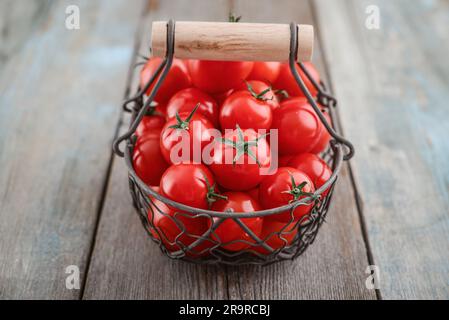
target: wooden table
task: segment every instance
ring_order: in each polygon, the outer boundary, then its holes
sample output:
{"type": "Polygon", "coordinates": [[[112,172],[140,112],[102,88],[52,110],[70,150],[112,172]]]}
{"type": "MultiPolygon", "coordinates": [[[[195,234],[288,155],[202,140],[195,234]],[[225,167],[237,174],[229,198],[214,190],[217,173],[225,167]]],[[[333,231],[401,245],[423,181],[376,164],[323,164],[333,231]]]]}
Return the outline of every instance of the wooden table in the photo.
{"type": "Polygon", "coordinates": [[[31,1],[23,2],[3,0],[0,7],[0,298],[90,299],[344,299],[449,298],[449,144],[447,139],[449,132],[448,102],[449,56],[449,5],[447,1],[413,1],[413,5],[404,0],[328,0],[306,1],[284,0],[218,0],[165,0],[31,1]],[[112,139],[129,124],[120,108],[121,100],[136,88],[136,73],[132,67],[137,60],[137,53],[147,54],[151,21],[164,19],[225,21],[230,10],[242,15],[244,21],[312,23],[316,26],[318,37],[314,61],[339,100],[339,117],[345,135],[354,142],[358,155],[343,169],[328,218],[312,247],[296,261],[264,267],[199,266],[168,260],[147,237],[131,205],[124,162],[111,154],[112,139]],[[76,4],[81,12],[80,30],[65,29],[66,6],[76,4]],[[379,266],[380,290],[368,290],[365,283],[369,264],[379,266]],[[66,289],[67,266],[80,267],[80,289],[66,289]],[[379,6],[380,30],[366,28],[370,5],[379,6]]]}

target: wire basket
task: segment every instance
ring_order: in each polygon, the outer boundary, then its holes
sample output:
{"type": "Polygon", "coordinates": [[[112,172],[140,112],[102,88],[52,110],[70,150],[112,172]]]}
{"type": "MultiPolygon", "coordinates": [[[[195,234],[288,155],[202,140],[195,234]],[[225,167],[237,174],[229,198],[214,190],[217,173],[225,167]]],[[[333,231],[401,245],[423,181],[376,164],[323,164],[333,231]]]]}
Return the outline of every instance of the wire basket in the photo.
{"type": "Polygon", "coordinates": [[[219,212],[190,207],[164,197],[148,186],[138,177],[133,167],[132,159],[133,149],[136,141],[135,130],[144,116],[152,106],[152,102],[161,84],[164,80],[171,66],[174,55],[174,38],[175,22],[171,19],[167,25],[167,53],[157,71],[143,88],[139,88],[137,94],[124,102],[123,107],[125,111],[132,113],[131,125],[128,131],[114,141],[113,149],[118,156],[124,157],[129,173],[129,186],[134,205],[145,229],[152,239],[157,243],[164,254],[173,259],[179,259],[195,263],[210,264],[218,263],[231,265],[252,264],[265,265],[284,260],[293,260],[302,254],[315,239],[319,229],[326,217],[343,160],[348,160],[354,155],[354,149],[351,143],[338,134],[332,125],[328,123],[320,108],[324,108],[329,112],[333,124],[336,124],[335,111],[338,102],[327,92],[323,83],[316,83],[302,63],[297,64],[318,91],[317,99],[313,97],[296,70],[297,26],[294,22],[290,26],[291,37],[289,63],[291,72],[300,88],[331,136],[330,147],[321,156],[333,171],[328,181],[310,196],[282,207],[249,213],[219,212]],[[289,211],[291,219],[283,228],[270,234],[261,240],[245,223],[245,219],[281,214],[289,211]],[[223,243],[215,231],[221,224],[232,219],[248,236],[249,241],[241,239],[223,243]],[[155,226],[153,219],[156,214],[160,214],[178,231],[175,237],[169,237],[160,229],[155,226]],[[184,223],[191,219],[205,219],[210,227],[203,234],[195,234],[188,231],[184,223]],[[295,221],[294,212],[297,207],[313,205],[309,214],[295,221]],[[274,236],[284,244],[275,248],[270,246],[270,241],[274,236]],[[233,244],[243,244],[244,249],[237,251],[228,250],[233,244]],[[146,99],[145,92],[155,83],[150,95],[146,99]],[[118,146],[126,140],[126,147],[123,153],[118,146]],[[176,211],[169,215],[166,210],[168,206],[176,211]]]}

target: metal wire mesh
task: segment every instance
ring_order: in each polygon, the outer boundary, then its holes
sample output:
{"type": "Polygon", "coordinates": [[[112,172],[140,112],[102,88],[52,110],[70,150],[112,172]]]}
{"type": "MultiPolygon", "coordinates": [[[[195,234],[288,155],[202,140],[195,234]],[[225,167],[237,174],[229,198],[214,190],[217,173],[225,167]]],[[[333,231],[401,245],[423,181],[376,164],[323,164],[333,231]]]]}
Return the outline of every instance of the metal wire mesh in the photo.
{"type": "Polygon", "coordinates": [[[129,186],[134,205],[149,236],[157,243],[164,254],[173,259],[179,259],[195,263],[213,264],[218,263],[233,265],[248,264],[267,265],[278,261],[295,259],[302,254],[315,239],[328,211],[336,181],[343,161],[352,157],[354,151],[350,142],[340,136],[322,114],[320,108],[328,109],[333,124],[336,120],[334,109],[337,105],[337,101],[325,89],[324,85],[316,83],[302,63],[298,65],[318,91],[317,99],[313,97],[298,74],[295,65],[297,33],[296,24],[291,24],[291,43],[290,66],[291,71],[301,89],[328,131],[333,138],[328,149],[322,154],[322,158],[332,169],[333,173],[329,180],[311,196],[279,208],[247,213],[219,212],[194,208],[175,202],[160,195],[144,183],[135,173],[132,162],[133,149],[136,139],[134,133],[141,120],[148,110],[160,85],[164,80],[173,59],[174,31],[175,23],[171,20],[167,26],[167,56],[162,62],[159,68],[144,88],[140,88],[135,96],[124,102],[124,110],[132,112],[131,128],[114,142],[114,150],[118,156],[124,156],[129,172],[129,186]],[[248,219],[286,213],[290,213],[290,221],[281,229],[272,233],[261,239],[245,223],[248,219]],[[223,223],[232,223],[238,225],[247,236],[243,239],[224,242],[215,231],[223,223]],[[296,221],[293,213],[297,207],[312,206],[309,214],[296,221]],[[164,224],[176,233],[168,234],[154,223],[156,215],[160,219],[164,219],[164,224]],[[200,221],[208,227],[200,231],[189,228],[190,224],[200,221]],[[128,142],[124,152],[120,151],[119,146],[122,141],[128,142]],[[144,93],[156,82],[151,94],[146,98],[144,93]],[[273,238],[282,244],[273,248],[270,244],[273,238]],[[347,147],[348,152],[343,155],[343,146],[347,147]],[[238,251],[229,249],[239,247],[238,251]]]}

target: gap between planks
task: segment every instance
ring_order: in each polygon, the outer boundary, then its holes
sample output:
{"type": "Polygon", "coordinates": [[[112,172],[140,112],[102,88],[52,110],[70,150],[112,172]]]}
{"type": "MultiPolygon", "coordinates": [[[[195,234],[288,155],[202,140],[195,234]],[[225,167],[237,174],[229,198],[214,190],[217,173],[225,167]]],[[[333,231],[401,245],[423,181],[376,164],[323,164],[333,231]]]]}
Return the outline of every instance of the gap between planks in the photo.
{"type": "MultiPolygon", "coordinates": [[[[355,201],[359,218],[364,243],[366,248],[367,258],[370,265],[375,265],[375,262],[371,247],[369,240],[366,222],[363,211],[363,203],[359,193],[359,189],[356,182],[352,168],[351,161],[348,161],[343,165],[347,167],[352,188],[353,188],[355,201]]],[[[316,36],[320,48],[325,48],[323,47],[323,39],[321,35],[320,28],[321,22],[317,13],[318,8],[314,1],[310,1],[311,12],[317,27],[315,28],[316,36]]],[[[334,93],[334,85],[329,70],[330,70],[327,53],[324,49],[322,49],[322,60],[328,81],[328,90],[332,93],[334,93]]],[[[336,121],[335,125],[339,132],[345,137],[345,133],[342,124],[340,112],[336,111],[335,114],[336,121]]],[[[375,289],[377,299],[382,300],[381,290],[375,289]]]]}

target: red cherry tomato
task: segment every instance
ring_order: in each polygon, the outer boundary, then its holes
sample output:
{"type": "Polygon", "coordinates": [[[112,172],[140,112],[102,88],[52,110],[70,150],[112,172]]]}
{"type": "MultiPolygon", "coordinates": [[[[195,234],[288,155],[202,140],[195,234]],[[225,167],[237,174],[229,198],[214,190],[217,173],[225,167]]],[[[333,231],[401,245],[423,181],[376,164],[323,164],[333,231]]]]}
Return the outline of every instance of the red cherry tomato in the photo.
{"type": "MultiPolygon", "coordinates": [[[[295,223],[283,223],[266,219],[264,219],[263,227],[261,232],[260,239],[262,240],[273,249],[276,250],[281,249],[288,246],[292,244],[297,234],[298,230],[295,223]]],[[[262,254],[267,255],[272,253],[266,249],[262,246],[258,246],[253,249],[262,254]]]]}
{"type": "Polygon", "coordinates": [[[198,103],[200,104],[198,108],[197,113],[205,117],[216,127],[218,126],[218,106],[216,102],[212,97],[207,94],[196,88],[188,88],[180,91],[173,95],[167,105],[167,119],[171,119],[175,117],[177,113],[190,113],[195,108],[198,103]]]}
{"type": "Polygon", "coordinates": [[[277,96],[269,85],[261,81],[254,80],[250,81],[242,81],[232,92],[241,91],[252,91],[256,96],[260,94],[265,103],[267,103],[273,110],[279,107],[279,101],[277,96]]]}
{"type": "Polygon", "coordinates": [[[135,133],[138,138],[144,136],[148,132],[152,133],[150,132],[156,131],[159,133],[164,125],[166,121],[165,122],[165,117],[161,115],[153,114],[155,115],[148,115],[143,117],[137,128],[135,133]]]}
{"type": "Polygon", "coordinates": [[[252,189],[248,191],[247,190],[247,194],[248,194],[252,197],[257,201],[259,201],[259,189],[258,187],[253,189],[252,189]]]}
{"type": "MultiPolygon", "coordinates": [[[[278,77],[274,84],[274,88],[281,90],[286,90],[290,97],[305,97],[304,94],[291,73],[288,63],[283,63],[280,69],[280,72],[278,77]]],[[[301,69],[300,67],[296,65],[296,69],[298,72],[301,78],[312,95],[312,96],[316,96],[318,92],[312,83],[301,69]]],[[[304,62],[306,69],[310,74],[313,79],[319,84],[320,82],[320,77],[318,72],[314,66],[311,62],[304,62]]]]}
{"type": "Polygon", "coordinates": [[[146,184],[150,186],[158,186],[162,175],[169,166],[162,155],[159,145],[159,138],[160,130],[154,129],[154,131],[145,131],[145,134],[137,139],[133,153],[133,166],[138,177],[146,184]]]}
{"type": "Polygon", "coordinates": [[[154,105],[155,103],[154,115],[160,115],[166,117],[166,104],[163,104],[159,102],[153,102],[154,105]]]}
{"type": "Polygon", "coordinates": [[[279,157],[279,164],[278,162],[279,167],[287,167],[289,162],[294,156],[283,156],[279,157]]]}
{"type": "MultiPolygon", "coordinates": [[[[216,240],[221,242],[224,249],[231,251],[239,251],[250,247],[255,240],[246,232],[232,219],[227,219],[221,223],[215,231],[216,236],[211,236],[216,240]]],[[[228,192],[223,194],[228,200],[218,199],[212,206],[212,210],[223,212],[230,209],[235,212],[253,212],[261,209],[257,201],[247,194],[240,192],[228,192]]],[[[253,218],[241,218],[242,223],[246,225],[256,236],[259,236],[262,230],[263,218],[259,217],[255,217],[253,218]]]]}
{"type": "MultiPolygon", "coordinates": [[[[289,162],[289,166],[297,169],[305,173],[312,181],[314,183],[315,189],[318,189],[326,183],[332,175],[332,171],[326,163],[320,158],[317,155],[309,153],[305,153],[296,156],[292,158],[289,162]]],[[[328,190],[326,190],[323,194],[323,196],[327,196],[328,190]]]]}
{"type": "MultiPolygon", "coordinates": [[[[184,62],[178,59],[174,59],[171,68],[163,82],[154,100],[158,102],[165,103],[178,91],[191,86],[191,80],[189,75],[188,70],[184,62]]],[[[152,57],[154,58],[149,59],[143,68],[140,75],[140,85],[142,88],[146,85],[153,75],[157,70],[159,66],[163,59],[156,57],[152,57]]],[[[145,92],[149,96],[151,92],[157,80],[156,80],[150,88],[145,92]]]]}
{"type": "Polygon", "coordinates": [[[163,155],[167,162],[171,164],[175,164],[187,161],[193,161],[196,163],[201,163],[202,151],[213,139],[210,131],[215,128],[213,126],[205,117],[195,114],[196,108],[189,114],[184,113],[175,118],[168,121],[163,128],[160,139],[160,147],[163,155]]]}
{"type": "Polygon", "coordinates": [[[238,91],[231,94],[224,102],[221,108],[219,118],[220,124],[222,129],[234,129],[238,125],[243,129],[252,129],[256,130],[263,129],[267,130],[270,129],[272,121],[272,114],[271,107],[266,102],[263,97],[257,98],[248,91],[238,91]]]}
{"type": "Polygon", "coordinates": [[[215,199],[221,197],[218,193],[213,175],[208,168],[201,164],[183,163],[181,164],[173,165],[166,170],[161,179],[160,184],[160,193],[170,199],[175,201],[195,208],[204,209],[208,209],[210,205],[215,199]]]}
{"type": "MultiPolygon", "coordinates": [[[[150,230],[153,237],[161,241],[169,252],[178,251],[192,244],[208,231],[209,225],[209,219],[202,216],[191,216],[184,213],[179,213],[162,202],[153,198],[148,211],[148,219],[152,227],[150,230]]],[[[214,245],[211,241],[205,240],[185,253],[191,257],[207,255],[207,249],[214,245]]]]}
{"type": "MultiPolygon", "coordinates": [[[[324,151],[328,148],[330,139],[331,139],[331,136],[324,125],[322,124],[321,126],[322,128],[320,137],[318,141],[315,146],[314,146],[310,152],[316,154],[318,154],[324,151]]],[[[322,112],[328,123],[330,126],[332,123],[331,118],[329,114],[325,111],[323,110],[322,112]]]]}
{"type": "Polygon", "coordinates": [[[229,190],[242,191],[249,190],[257,186],[262,180],[270,168],[271,160],[271,156],[269,146],[265,138],[261,136],[251,129],[243,130],[239,128],[230,132],[226,133],[222,141],[215,141],[218,145],[214,148],[214,152],[212,156],[212,162],[209,167],[213,172],[218,183],[225,188],[229,190]]]}
{"type": "Polygon", "coordinates": [[[273,112],[273,116],[272,129],[278,129],[278,142],[279,152],[281,156],[288,155],[293,155],[310,151],[317,143],[321,135],[323,125],[312,107],[307,102],[304,98],[292,98],[281,103],[281,107],[273,112]]]}
{"type": "Polygon", "coordinates": [[[248,77],[248,80],[257,80],[266,82],[270,83],[274,83],[280,74],[281,64],[280,62],[267,62],[257,61],[259,62],[254,62],[254,65],[252,71],[248,77]]]}
{"type": "MultiPolygon", "coordinates": [[[[294,168],[285,167],[278,169],[277,173],[271,176],[267,176],[262,182],[260,186],[259,199],[262,206],[267,209],[275,208],[283,206],[295,201],[305,198],[315,191],[313,183],[305,173],[294,168]]],[[[293,211],[293,220],[297,220],[308,214],[313,206],[313,203],[305,205],[300,205],[293,211]]],[[[290,212],[284,212],[286,213],[277,214],[267,217],[267,218],[282,222],[288,222],[292,221],[290,212]]]]}
{"type": "Polygon", "coordinates": [[[253,67],[253,62],[244,61],[240,62],[224,61],[189,60],[188,65],[192,80],[194,85],[200,89],[208,93],[213,94],[223,93],[233,88],[243,80],[245,80],[250,73],[253,67]]]}
{"type": "Polygon", "coordinates": [[[232,89],[222,93],[214,94],[212,95],[216,101],[219,106],[221,107],[221,106],[228,96],[232,94],[234,90],[232,89]]]}

